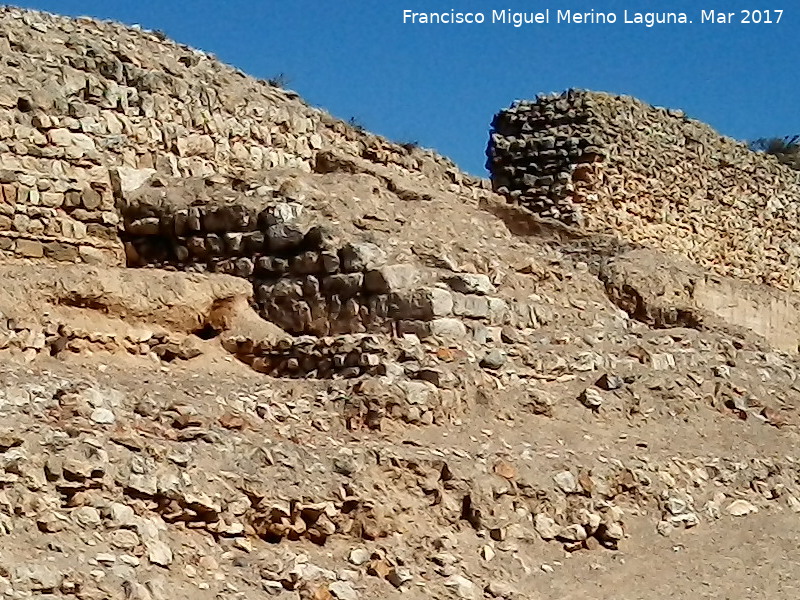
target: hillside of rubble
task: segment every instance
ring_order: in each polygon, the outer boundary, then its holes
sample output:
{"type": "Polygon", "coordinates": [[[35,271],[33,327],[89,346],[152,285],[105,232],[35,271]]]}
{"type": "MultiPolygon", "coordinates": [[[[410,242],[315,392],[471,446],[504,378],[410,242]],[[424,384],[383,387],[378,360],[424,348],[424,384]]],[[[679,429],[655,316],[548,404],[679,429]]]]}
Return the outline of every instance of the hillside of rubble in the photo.
{"type": "MultiPolygon", "coordinates": [[[[655,244],[651,215],[614,208],[619,229],[572,218],[560,189],[539,189],[567,176],[572,194],[591,163],[595,187],[610,168],[600,159],[568,161],[559,148],[531,148],[528,164],[510,130],[507,148],[493,136],[504,182],[471,177],[432,151],[391,142],[337,120],[287,91],[223,65],[212,56],[143,29],[4,7],[0,9],[0,479],[0,592],[4,597],[148,600],[282,598],[287,600],[625,598],[796,598],[800,571],[793,559],[800,537],[800,461],[798,449],[800,304],[791,287],[730,268],[711,268],[711,255],[655,244]],[[558,156],[553,182],[525,178],[558,156]]],[[[597,192],[581,210],[605,210],[608,197],[597,192]]],[[[597,138],[611,161],[615,145],[597,138]]]]}

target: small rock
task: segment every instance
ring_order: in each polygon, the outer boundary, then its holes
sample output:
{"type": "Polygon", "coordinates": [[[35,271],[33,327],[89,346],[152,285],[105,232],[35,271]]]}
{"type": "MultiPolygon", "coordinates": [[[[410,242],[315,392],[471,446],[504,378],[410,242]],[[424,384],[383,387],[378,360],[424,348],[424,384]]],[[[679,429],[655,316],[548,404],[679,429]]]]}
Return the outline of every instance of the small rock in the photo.
{"type": "Polygon", "coordinates": [[[109,409],[102,407],[93,410],[90,416],[91,420],[97,424],[110,425],[115,423],[116,419],[114,413],[109,409]]]}
{"type": "Polygon", "coordinates": [[[167,567],[173,563],[173,554],[171,549],[167,544],[159,540],[158,540],[148,543],[148,557],[151,563],[160,566],[167,567]]]}
{"type": "Polygon", "coordinates": [[[587,534],[585,528],[579,524],[572,524],[561,529],[556,537],[562,541],[573,542],[580,542],[587,539],[587,534]]]}
{"type": "Polygon", "coordinates": [[[536,531],[542,539],[547,540],[555,539],[561,529],[556,523],[554,519],[543,513],[537,513],[534,518],[534,527],[536,531]]]}
{"type": "Polygon", "coordinates": [[[119,503],[113,503],[110,508],[109,521],[109,526],[116,527],[127,527],[134,526],[136,522],[136,516],[134,511],[130,506],[119,503]]]}
{"type": "Polygon", "coordinates": [[[686,528],[690,528],[695,526],[699,524],[699,517],[693,512],[687,512],[687,513],[678,517],[673,517],[673,521],[678,519],[683,522],[686,528]]]}
{"type": "Polygon", "coordinates": [[[108,553],[100,553],[95,557],[97,562],[105,564],[112,564],[116,562],[117,558],[115,555],[108,553]]]}
{"type": "Polygon", "coordinates": [[[505,364],[507,360],[507,355],[498,349],[493,349],[484,356],[480,362],[480,366],[487,369],[494,370],[502,368],[505,364]]]}
{"type": "Polygon", "coordinates": [[[613,375],[608,374],[604,374],[595,382],[595,386],[601,389],[608,391],[612,391],[620,388],[624,385],[624,381],[620,377],[613,375]]]}
{"type": "Polygon", "coordinates": [[[606,524],[603,528],[602,538],[605,540],[618,541],[624,539],[624,530],[621,524],[617,522],[613,522],[606,524]]]}
{"type": "Polygon", "coordinates": [[[555,475],[553,478],[555,482],[561,491],[567,494],[578,492],[578,483],[574,475],[569,471],[564,471],[555,475]]]}
{"type": "Polygon", "coordinates": [[[389,566],[385,560],[372,560],[368,565],[367,569],[367,573],[374,576],[383,578],[387,578],[393,569],[389,566]]]}
{"type": "Polygon", "coordinates": [[[0,452],[5,452],[13,448],[20,446],[23,442],[22,438],[9,432],[0,433],[0,452]]]}
{"type": "Polygon", "coordinates": [[[486,545],[481,548],[481,555],[484,560],[488,562],[494,559],[496,555],[495,550],[490,546],[486,545]]]}
{"type": "Polygon", "coordinates": [[[84,506],[76,509],[73,514],[75,520],[81,527],[88,528],[97,528],[102,522],[100,514],[98,510],[89,506],[84,506]]]}
{"type": "Polygon", "coordinates": [[[135,548],[139,545],[139,540],[138,536],[134,531],[126,529],[120,529],[112,532],[109,537],[111,545],[122,550],[131,550],[135,548]]]}
{"type": "Polygon", "coordinates": [[[664,537],[668,537],[673,531],[675,529],[673,524],[665,520],[663,520],[658,523],[657,528],[657,532],[664,537]]]}
{"type": "Polygon", "coordinates": [[[358,595],[351,583],[344,581],[337,581],[331,583],[328,588],[333,596],[341,600],[358,600],[358,595]]]}
{"type": "Polygon", "coordinates": [[[733,502],[727,507],[726,512],[730,515],[736,517],[744,516],[759,512],[756,506],[746,500],[740,499],[733,502]]]}
{"type": "Polygon", "coordinates": [[[394,587],[399,588],[404,584],[412,580],[413,577],[409,569],[404,567],[395,567],[390,569],[385,579],[390,582],[394,587]]]}
{"type": "Polygon", "coordinates": [[[515,467],[510,463],[503,460],[499,460],[494,466],[493,471],[502,477],[511,481],[515,480],[517,477],[517,471],[515,467]]]}
{"type": "Polygon", "coordinates": [[[354,458],[348,455],[338,455],[333,462],[333,468],[336,473],[349,477],[355,473],[358,467],[354,458]]]}
{"type": "Polygon", "coordinates": [[[592,536],[599,528],[602,522],[602,517],[598,514],[587,511],[583,511],[583,516],[582,523],[587,531],[588,535],[592,536]]]}
{"type": "Polygon", "coordinates": [[[355,548],[350,551],[348,558],[349,562],[354,565],[360,566],[367,563],[370,559],[370,555],[369,551],[363,548],[355,548]]]}
{"type": "Polygon", "coordinates": [[[467,600],[478,600],[479,596],[483,596],[479,592],[479,590],[472,581],[461,575],[456,574],[449,577],[444,581],[444,585],[454,590],[458,597],[467,600]]]}
{"type": "Polygon", "coordinates": [[[462,273],[451,277],[446,281],[451,289],[457,292],[465,294],[470,294],[487,295],[496,291],[494,286],[487,275],[462,273]]]}
{"type": "Polygon", "coordinates": [[[675,497],[671,497],[666,500],[665,506],[666,510],[673,516],[678,516],[687,513],[687,503],[681,499],[675,497]]]}
{"type": "Polygon", "coordinates": [[[579,397],[579,399],[584,406],[593,410],[597,410],[603,405],[603,397],[597,389],[593,387],[589,387],[583,391],[579,397]]]}
{"type": "Polygon", "coordinates": [[[515,596],[516,592],[511,585],[502,581],[494,580],[489,582],[484,591],[489,595],[495,598],[499,598],[505,600],[509,600],[515,596]]]}

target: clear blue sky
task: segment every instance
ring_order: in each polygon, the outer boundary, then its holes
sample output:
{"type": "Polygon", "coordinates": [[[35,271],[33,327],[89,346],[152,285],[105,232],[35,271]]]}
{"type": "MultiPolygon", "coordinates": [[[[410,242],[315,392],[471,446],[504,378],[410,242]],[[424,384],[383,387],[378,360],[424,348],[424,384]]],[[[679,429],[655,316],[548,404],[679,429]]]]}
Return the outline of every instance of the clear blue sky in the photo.
{"type": "Polygon", "coordinates": [[[354,117],[368,129],[400,142],[415,141],[449,156],[467,171],[482,175],[488,126],[494,112],[518,98],[574,87],[630,94],[657,105],[684,109],[691,116],[710,123],[722,133],[740,139],[800,133],[800,4],[795,0],[704,0],[301,0],[57,0],[42,0],[19,5],[74,16],[87,15],[160,30],[175,40],[205,50],[255,76],[265,78],[283,72],[304,99],[345,119],[354,117]],[[686,11],[697,21],[691,25],[645,27],[630,25],[541,25],[516,28],[504,25],[415,26],[402,24],[402,9],[421,11],[449,10],[490,12],[502,8],[525,11],[565,9],[607,11],[686,11]],[[786,10],[779,25],[699,25],[699,8],[727,11],[756,7],[786,10]]]}

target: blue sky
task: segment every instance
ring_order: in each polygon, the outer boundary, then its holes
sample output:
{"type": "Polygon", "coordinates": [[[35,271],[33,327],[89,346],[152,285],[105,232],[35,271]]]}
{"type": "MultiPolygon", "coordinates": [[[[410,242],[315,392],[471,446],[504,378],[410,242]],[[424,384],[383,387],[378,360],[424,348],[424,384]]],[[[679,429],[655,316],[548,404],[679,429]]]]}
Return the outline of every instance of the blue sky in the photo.
{"type": "Polygon", "coordinates": [[[484,175],[484,153],[491,115],[514,100],[574,87],[634,95],[653,104],[685,109],[689,116],[708,122],[724,134],[741,139],[800,133],[800,45],[797,41],[800,7],[795,0],[772,0],[767,4],[746,0],[464,0],[195,0],[191,2],[174,0],[42,0],[18,5],[74,16],[88,15],[161,30],[172,38],[211,53],[253,75],[264,79],[283,72],[304,99],[345,119],[353,117],[370,130],[400,142],[415,141],[449,156],[467,171],[484,175]],[[696,22],[690,25],[663,26],[553,24],[515,27],[504,25],[403,25],[402,11],[481,11],[490,16],[492,10],[539,11],[547,8],[604,11],[648,11],[687,11],[696,22]],[[700,8],[727,12],[751,8],[785,9],[780,25],[699,25],[700,8]]]}

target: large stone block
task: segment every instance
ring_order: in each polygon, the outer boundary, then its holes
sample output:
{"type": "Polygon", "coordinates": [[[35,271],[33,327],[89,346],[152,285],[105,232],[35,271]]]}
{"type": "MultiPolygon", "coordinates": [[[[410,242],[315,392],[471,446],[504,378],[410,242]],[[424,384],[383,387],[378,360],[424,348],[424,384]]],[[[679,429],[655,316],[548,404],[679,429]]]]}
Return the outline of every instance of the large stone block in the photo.
{"type": "Polygon", "coordinates": [[[48,258],[58,261],[67,262],[73,262],[79,259],[79,255],[78,248],[74,245],[61,242],[51,242],[44,244],[44,255],[48,258]]]}
{"type": "Polygon", "coordinates": [[[451,294],[446,290],[431,287],[389,294],[389,317],[394,319],[413,320],[428,320],[451,315],[453,308],[453,299],[451,294]]]}
{"type": "Polygon", "coordinates": [[[488,315],[487,317],[490,324],[495,325],[501,325],[507,323],[510,317],[510,309],[508,304],[504,299],[493,297],[488,297],[488,315]]]}
{"type": "Polygon", "coordinates": [[[176,144],[176,148],[179,156],[186,157],[198,156],[208,158],[213,158],[215,153],[215,145],[213,139],[208,135],[192,134],[185,137],[179,138],[176,144]]]}
{"type": "Polygon", "coordinates": [[[241,232],[250,230],[254,228],[256,224],[255,216],[253,211],[245,206],[237,205],[221,206],[208,209],[202,215],[202,226],[205,231],[216,233],[237,232],[241,232]]]}
{"type": "Polygon", "coordinates": [[[378,269],[374,269],[366,272],[364,280],[364,285],[367,292],[380,294],[400,291],[410,289],[420,280],[420,272],[418,268],[413,265],[407,264],[397,264],[382,267],[378,269]]]}
{"type": "Polygon", "coordinates": [[[117,198],[127,199],[131,193],[143,186],[155,173],[155,169],[137,169],[130,167],[117,167],[110,169],[109,173],[113,191],[117,198]]]}
{"type": "Polygon", "coordinates": [[[384,265],[386,261],[386,254],[381,248],[374,244],[366,242],[359,243],[347,243],[340,251],[341,267],[344,272],[349,272],[365,271],[377,268],[384,265]]]}
{"type": "Polygon", "coordinates": [[[304,237],[303,232],[296,228],[286,224],[277,224],[267,228],[266,233],[266,244],[270,252],[279,253],[287,253],[295,251],[302,245],[304,237]]]}
{"type": "Polygon", "coordinates": [[[453,314],[460,316],[477,319],[486,319],[489,315],[489,299],[484,296],[469,295],[458,293],[452,294],[453,300],[453,314]]]}
{"type": "Polygon", "coordinates": [[[4,202],[8,204],[15,204],[17,201],[17,186],[12,183],[4,183],[0,185],[0,202],[4,202]]]}
{"type": "Polygon", "coordinates": [[[48,207],[54,208],[58,208],[62,206],[64,202],[64,194],[56,192],[42,192],[40,197],[40,201],[41,205],[48,207]]]}
{"type": "Polygon", "coordinates": [[[74,152],[74,157],[78,158],[85,155],[90,156],[96,154],[96,147],[94,141],[90,136],[83,133],[74,133],[65,128],[50,129],[47,134],[47,138],[51,144],[67,149],[74,152]]]}
{"type": "Polygon", "coordinates": [[[327,296],[337,296],[344,299],[354,297],[361,293],[364,280],[364,274],[360,272],[356,273],[346,273],[332,275],[328,276],[323,279],[321,288],[323,293],[327,296]]]}
{"type": "Polygon", "coordinates": [[[34,240],[18,239],[16,243],[16,253],[23,257],[34,258],[40,258],[44,256],[44,247],[42,243],[34,240]]]}
{"type": "Polygon", "coordinates": [[[430,321],[430,332],[432,336],[445,340],[462,340],[466,339],[468,335],[468,331],[465,323],[458,319],[452,318],[440,318],[430,321]]]}
{"type": "Polygon", "coordinates": [[[447,282],[451,289],[462,294],[475,294],[486,295],[496,292],[495,287],[487,275],[479,274],[461,273],[448,278],[447,282]]]}

